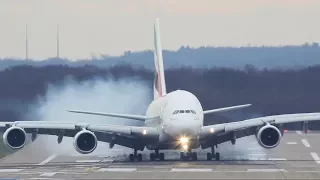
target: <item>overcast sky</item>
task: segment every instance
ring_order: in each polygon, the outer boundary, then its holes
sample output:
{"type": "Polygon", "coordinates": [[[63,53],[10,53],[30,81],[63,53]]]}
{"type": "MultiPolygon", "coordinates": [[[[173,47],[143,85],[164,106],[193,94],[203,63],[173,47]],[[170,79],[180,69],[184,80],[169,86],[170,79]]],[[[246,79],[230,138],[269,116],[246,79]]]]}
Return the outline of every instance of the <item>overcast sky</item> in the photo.
{"type": "Polygon", "coordinates": [[[55,56],[56,52],[56,27],[59,23],[60,31],[60,56],[74,59],[85,58],[100,54],[119,55],[128,50],[135,51],[153,48],[153,24],[156,17],[160,17],[160,25],[163,49],[175,50],[182,45],[188,45],[193,47],[206,46],[231,46],[262,45],[302,44],[306,42],[320,41],[320,0],[314,0],[23,0],[0,0],[0,57],[25,57],[25,24],[28,24],[29,38],[29,58],[42,59],[55,56]]]}

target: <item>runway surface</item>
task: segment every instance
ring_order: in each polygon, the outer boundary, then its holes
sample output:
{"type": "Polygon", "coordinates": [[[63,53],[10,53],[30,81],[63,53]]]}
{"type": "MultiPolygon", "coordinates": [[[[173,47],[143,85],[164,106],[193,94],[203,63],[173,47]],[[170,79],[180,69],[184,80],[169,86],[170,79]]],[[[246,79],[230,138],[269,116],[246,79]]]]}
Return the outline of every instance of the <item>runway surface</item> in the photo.
{"type": "Polygon", "coordinates": [[[230,142],[219,146],[218,150],[221,155],[221,161],[205,161],[207,150],[202,150],[198,152],[198,161],[179,161],[179,151],[165,151],[167,161],[149,162],[149,151],[143,151],[143,162],[128,162],[127,157],[132,150],[119,147],[110,150],[107,144],[103,143],[99,144],[97,150],[91,155],[81,155],[73,150],[71,139],[64,139],[63,143],[57,145],[55,137],[47,137],[43,136],[19,151],[0,160],[0,178],[37,179],[320,179],[320,133],[312,133],[304,134],[299,131],[286,132],[279,146],[271,150],[267,150],[259,146],[254,136],[239,139],[234,147],[230,142]]]}

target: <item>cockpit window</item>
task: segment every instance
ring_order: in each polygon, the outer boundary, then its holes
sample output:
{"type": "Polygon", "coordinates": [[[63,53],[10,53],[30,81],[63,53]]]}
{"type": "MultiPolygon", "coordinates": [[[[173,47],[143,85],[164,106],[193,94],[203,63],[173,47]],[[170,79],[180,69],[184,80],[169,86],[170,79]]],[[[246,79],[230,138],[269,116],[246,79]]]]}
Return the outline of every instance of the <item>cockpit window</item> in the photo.
{"type": "Polygon", "coordinates": [[[194,110],[175,110],[172,114],[184,113],[188,113],[197,114],[194,110]]]}
{"type": "Polygon", "coordinates": [[[172,113],[174,114],[183,113],[190,113],[195,114],[197,113],[193,110],[176,110],[172,113]]]}

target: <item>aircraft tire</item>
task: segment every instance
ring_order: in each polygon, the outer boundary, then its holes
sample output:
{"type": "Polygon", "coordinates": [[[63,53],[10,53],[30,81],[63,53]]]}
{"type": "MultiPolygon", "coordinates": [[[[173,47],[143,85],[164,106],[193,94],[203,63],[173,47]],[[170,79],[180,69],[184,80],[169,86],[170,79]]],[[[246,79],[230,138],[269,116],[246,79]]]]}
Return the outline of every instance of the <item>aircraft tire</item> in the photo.
{"type": "Polygon", "coordinates": [[[192,154],[192,160],[196,161],[197,159],[197,154],[198,153],[194,152],[192,154]]]}
{"type": "Polygon", "coordinates": [[[212,154],[211,153],[207,153],[207,160],[210,161],[212,160],[212,154]]]}
{"type": "Polygon", "coordinates": [[[216,153],[215,156],[215,158],[218,162],[220,159],[220,153],[216,153]]]}
{"type": "Polygon", "coordinates": [[[159,156],[160,161],[164,161],[165,160],[164,153],[160,153],[159,156]]]}
{"type": "Polygon", "coordinates": [[[140,161],[142,161],[142,154],[140,152],[137,156],[137,160],[140,161]]]}
{"type": "Polygon", "coordinates": [[[134,156],[135,155],[131,154],[129,156],[129,161],[132,162],[134,161],[134,156]]]}
{"type": "Polygon", "coordinates": [[[155,153],[150,153],[150,160],[153,161],[155,160],[155,153]]]}

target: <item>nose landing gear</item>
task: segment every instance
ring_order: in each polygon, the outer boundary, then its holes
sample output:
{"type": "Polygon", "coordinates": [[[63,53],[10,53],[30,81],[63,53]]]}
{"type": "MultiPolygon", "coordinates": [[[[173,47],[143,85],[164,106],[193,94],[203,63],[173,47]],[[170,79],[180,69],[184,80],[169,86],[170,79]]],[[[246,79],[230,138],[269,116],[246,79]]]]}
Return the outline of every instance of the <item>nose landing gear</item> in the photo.
{"type": "Polygon", "coordinates": [[[211,150],[212,152],[211,153],[207,153],[207,160],[212,160],[212,158],[215,158],[218,162],[220,159],[220,153],[217,152],[215,153],[214,145],[212,148],[211,146],[211,150]]]}
{"type": "Polygon", "coordinates": [[[180,152],[180,160],[192,160],[196,161],[197,159],[197,154],[196,152],[192,152],[191,149],[188,149],[188,152],[180,152]]]}
{"type": "Polygon", "coordinates": [[[164,159],[164,153],[159,153],[159,149],[157,149],[156,148],[155,153],[150,153],[150,160],[153,161],[157,159],[157,157],[160,161],[164,161],[165,157],[164,159]]]}

